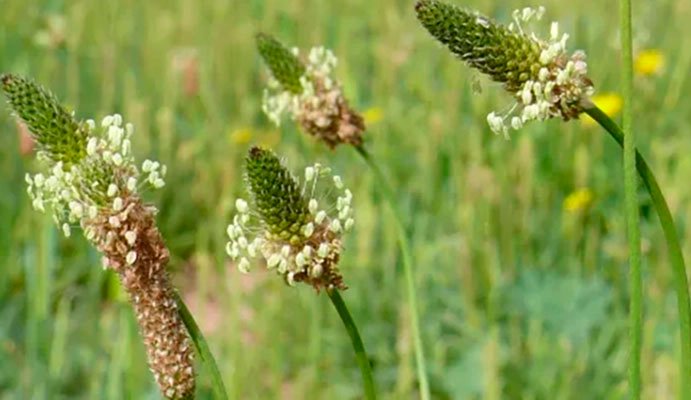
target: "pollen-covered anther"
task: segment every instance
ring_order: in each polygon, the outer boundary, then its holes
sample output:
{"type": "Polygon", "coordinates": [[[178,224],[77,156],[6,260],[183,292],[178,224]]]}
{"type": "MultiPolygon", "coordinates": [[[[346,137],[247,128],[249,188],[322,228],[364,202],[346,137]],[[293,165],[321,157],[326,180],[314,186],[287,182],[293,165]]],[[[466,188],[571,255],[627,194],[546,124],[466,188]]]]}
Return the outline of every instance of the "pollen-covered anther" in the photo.
{"type": "Polygon", "coordinates": [[[134,245],[136,241],[137,235],[135,231],[126,231],[124,236],[128,244],[128,245],[132,246],[134,245]]]}
{"type": "Polygon", "coordinates": [[[126,258],[126,263],[129,265],[133,265],[135,262],[137,258],[137,254],[135,251],[131,251],[127,253],[126,258]]]}

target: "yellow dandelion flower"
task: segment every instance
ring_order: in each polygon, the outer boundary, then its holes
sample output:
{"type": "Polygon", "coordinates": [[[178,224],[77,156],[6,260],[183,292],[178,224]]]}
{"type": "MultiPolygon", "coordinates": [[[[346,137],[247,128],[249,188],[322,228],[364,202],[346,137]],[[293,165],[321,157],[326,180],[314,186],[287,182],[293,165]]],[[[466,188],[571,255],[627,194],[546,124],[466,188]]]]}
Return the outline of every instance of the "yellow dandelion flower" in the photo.
{"type": "Polygon", "coordinates": [[[383,110],[379,107],[370,107],[370,108],[364,111],[363,113],[363,117],[366,125],[373,124],[374,124],[382,120],[383,116],[383,110]]]}
{"type": "MultiPolygon", "coordinates": [[[[598,107],[607,115],[611,117],[615,115],[621,111],[623,104],[623,99],[619,94],[610,92],[608,93],[604,93],[593,96],[591,100],[598,107]]],[[[584,113],[582,117],[583,124],[592,126],[598,124],[590,117],[584,113]]]]}
{"type": "Polygon", "coordinates": [[[237,129],[236,129],[229,132],[229,141],[234,144],[241,145],[249,143],[253,139],[254,134],[251,128],[247,127],[242,127],[237,129]]]}
{"type": "Polygon", "coordinates": [[[568,212],[573,213],[579,212],[588,208],[591,204],[593,200],[593,195],[591,191],[587,188],[581,188],[571,193],[564,199],[563,204],[563,209],[568,212]]]}
{"type": "Polygon", "coordinates": [[[634,69],[637,74],[645,76],[648,76],[656,74],[660,72],[664,66],[665,62],[665,58],[661,51],[654,49],[647,49],[638,53],[634,63],[634,69]]]}
{"type": "Polygon", "coordinates": [[[613,93],[605,93],[603,94],[594,96],[592,99],[593,102],[609,116],[615,115],[621,111],[623,103],[623,99],[619,94],[613,93]]]}

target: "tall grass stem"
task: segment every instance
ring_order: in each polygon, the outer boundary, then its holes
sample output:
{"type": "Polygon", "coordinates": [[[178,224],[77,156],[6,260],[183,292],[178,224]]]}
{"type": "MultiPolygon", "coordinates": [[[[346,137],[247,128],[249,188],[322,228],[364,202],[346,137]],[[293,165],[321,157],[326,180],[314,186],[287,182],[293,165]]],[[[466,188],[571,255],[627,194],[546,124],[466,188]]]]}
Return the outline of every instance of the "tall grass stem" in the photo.
{"type": "MultiPolygon", "coordinates": [[[[642,155],[636,149],[635,154],[636,168],[651,197],[656,212],[659,218],[667,244],[673,274],[674,286],[677,298],[681,346],[680,378],[681,386],[681,399],[686,400],[691,400],[691,315],[688,286],[688,282],[683,255],[679,242],[678,236],[670,210],[653,173],[642,155]]],[[[624,133],[619,126],[600,109],[595,106],[585,109],[585,112],[601,125],[619,145],[623,147],[625,138],[624,133]]]]}
{"type": "Polygon", "coordinates": [[[390,186],[386,177],[382,171],[366,149],[362,146],[355,146],[356,151],[359,153],[374,173],[375,177],[379,184],[383,195],[391,210],[394,215],[394,223],[402,257],[403,266],[405,278],[411,324],[420,394],[422,400],[430,400],[430,392],[428,380],[423,346],[421,336],[416,294],[415,281],[413,273],[413,265],[410,244],[404,228],[401,221],[401,214],[397,205],[393,191],[390,186]]]}
{"type": "Polygon", "coordinates": [[[637,184],[635,166],[635,138],[632,121],[633,79],[632,41],[631,26],[631,0],[620,0],[620,32],[622,55],[621,83],[623,98],[623,130],[624,134],[623,153],[624,186],[625,190],[625,204],[629,253],[629,274],[630,296],[629,323],[630,334],[629,367],[629,378],[630,398],[634,400],[641,399],[641,357],[643,321],[640,234],[640,226],[637,193],[637,184]]]}
{"type": "Polygon", "coordinates": [[[365,394],[365,398],[369,400],[376,400],[376,390],[371,368],[364,345],[361,338],[356,325],[346,305],[337,289],[330,289],[326,292],[337,311],[350,337],[359,367],[361,372],[365,394]]]}

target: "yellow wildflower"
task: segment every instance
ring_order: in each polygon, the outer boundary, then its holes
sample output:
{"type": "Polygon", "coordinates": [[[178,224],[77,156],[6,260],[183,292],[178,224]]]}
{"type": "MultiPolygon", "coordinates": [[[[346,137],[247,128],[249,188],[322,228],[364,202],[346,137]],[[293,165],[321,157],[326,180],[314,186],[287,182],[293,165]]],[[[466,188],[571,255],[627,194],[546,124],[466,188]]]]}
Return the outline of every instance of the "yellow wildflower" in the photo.
{"type": "Polygon", "coordinates": [[[383,110],[379,107],[371,107],[363,112],[363,117],[366,125],[374,124],[382,120],[383,116],[383,110]]]}
{"type": "MultiPolygon", "coordinates": [[[[623,104],[623,100],[620,95],[615,93],[610,92],[608,93],[604,93],[593,96],[591,99],[595,105],[599,108],[607,115],[611,117],[617,114],[621,109],[623,104]]],[[[594,125],[597,123],[590,117],[584,113],[582,116],[582,120],[585,125],[594,125]]]]}
{"type": "Polygon", "coordinates": [[[659,73],[664,66],[665,58],[661,51],[654,49],[647,49],[638,53],[634,63],[634,69],[637,74],[645,76],[653,75],[659,73]]]}
{"type": "Polygon", "coordinates": [[[252,129],[248,127],[243,127],[234,130],[229,133],[229,140],[231,143],[240,145],[249,143],[254,135],[252,129]]]}
{"type": "Polygon", "coordinates": [[[593,200],[593,195],[591,191],[587,188],[581,188],[571,193],[564,199],[563,204],[563,209],[568,212],[573,213],[579,212],[588,208],[591,204],[593,200]]]}

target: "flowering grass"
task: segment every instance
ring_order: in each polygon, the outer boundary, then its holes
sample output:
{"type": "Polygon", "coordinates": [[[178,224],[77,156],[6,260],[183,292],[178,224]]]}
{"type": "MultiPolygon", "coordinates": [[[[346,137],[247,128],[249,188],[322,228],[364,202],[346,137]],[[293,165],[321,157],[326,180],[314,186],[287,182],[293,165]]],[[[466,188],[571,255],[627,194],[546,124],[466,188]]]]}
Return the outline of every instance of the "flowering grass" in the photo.
{"type": "MultiPolygon", "coordinates": [[[[267,76],[251,40],[256,30],[268,31],[290,43],[321,44],[334,50],[341,62],[337,69],[354,110],[381,109],[383,117],[365,134],[365,144],[386,168],[409,230],[412,255],[422,266],[414,273],[433,398],[626,398],[626,246],[619,148],[597,130],[555,120],[528,124],[506,141],[491,134],[485,116],[511,103],[498,84],[479,77],[480,94],[475,94],[476,77],[427,36],[413,17],[411,4],[392,1],[219,2],[154,2],[98,4],[78,0],[65,7],[53,2],[36,1],[36,11],[28,14],[25,1],[8,0],[0,16],[0,70],[20,72],[46,84],[72,109],[99,119],[118,111],[135,125],[136,157],[155,159],[169,167],[164,188],[144,195],[161,210],[156,219],[171,251],[172,278],[207,337],[232,398],[353,398],[362,392],[359,372],[340,322],[326,296],[316,296],[308,286],[289,290],[272,272],[257,268],[247,275],[240,274],[225,253],[226,228],[234,212],[234,199],[246,195],[238,181],[249,145],[260,144],[279,150],[295,167],[317,161],[334,168],[350,186],[359,214],[342,259],[349,288],[344,294],[368,350],[382,398],[413,398],[418,388],[407,306],[400,289],[402,274],[392,221],[370,172],[347,151],[330,152],[287,123],[274,129],[258,107],[267,76]],[[578,218],[579,230],[567,231],[563,200],[583,186],[593,193],[593,202],[578,218]],[[197,48],[198,85],[195,93],[191,80],[172,66],[175,53],[190,47],[197,48]],[[247,128],[254,135],[249,143],[235,143],[229,134],[247,128]],[[33,34],[60,30],[47,41],[33,34]],[[49,23],[57,14],[65,24],[49,23]]],[[[133,319],[113,273],[101,271],[99,256],[75,233],[66,240],[50,218],[34,212],[23,188],[25,171],[38,171],[31,160],[21,155],[19,131],[7,113],[1,111],[0,194],[0,262],[0,392],[8,398],[137,398],[158,396],[133,319]]],[[[683,0],[634,6],[635,30],[642,35],[634,50],[657,48],[667,59],[659,75],[634,75],[637,146],[660,181],[683,239],[689,231],[688,163],[682,155],[691,150],[687,104],[681,100],[690,89],[691,52],[684,42],[691,29],[685,22],[683,0]]],[[[645,324],[642,350],[643,398],[676,398],[679,350],[673,275],[660,265],[669,263],[658,221],[641,189],[645,324]]],[[[582,3],[549,2],[543,21],[559,20],[562,30],[572,33],[569,44],[587,51],[589,72],[599,93],[618,92],[617,18],[608,2],[586,1],[582,3]]],[[[474,1],[463,4],[509,22],[514,3],[474,1]]],[[[201,370],[197,385],[201,394],[211,398],[210,383],[201,370]]],[[[681,241],[684,253],[691,249],[687,240],[681,241]]]]}

